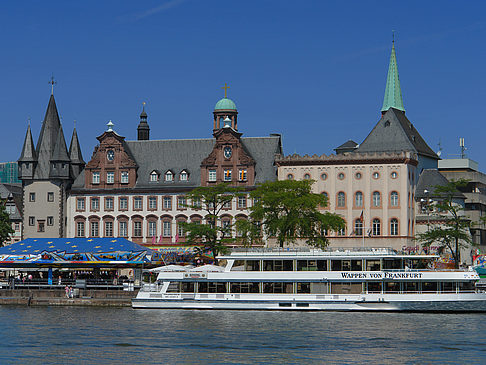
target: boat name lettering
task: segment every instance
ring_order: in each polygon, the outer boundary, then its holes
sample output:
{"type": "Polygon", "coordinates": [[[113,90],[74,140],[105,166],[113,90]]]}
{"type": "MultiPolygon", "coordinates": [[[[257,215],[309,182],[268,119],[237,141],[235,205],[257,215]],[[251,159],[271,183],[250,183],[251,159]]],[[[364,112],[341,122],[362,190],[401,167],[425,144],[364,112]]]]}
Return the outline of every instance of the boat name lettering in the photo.
{"type": "Polygon", "coordinates": [[[389,272],[365,273],[361,273],[341,272],[342,278],[347,279],[418,279],[422,278],[423,273],[415,272],[389,272]]]}

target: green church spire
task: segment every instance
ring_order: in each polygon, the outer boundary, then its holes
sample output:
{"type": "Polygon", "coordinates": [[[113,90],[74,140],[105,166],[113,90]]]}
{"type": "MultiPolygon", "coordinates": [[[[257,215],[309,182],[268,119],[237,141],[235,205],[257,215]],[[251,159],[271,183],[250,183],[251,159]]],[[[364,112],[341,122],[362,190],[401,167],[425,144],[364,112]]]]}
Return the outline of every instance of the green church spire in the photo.
{"type": "Polygon", "coordinates": [[[394,44],[394,40],[391,53],[389,66],[386,86],[384,99],[383,103],[382,112],[386,112],[388,109],[393,108],[403,111],[405,111],[403,104],[402,95],[400,85],[396,56],[394,44]]]}

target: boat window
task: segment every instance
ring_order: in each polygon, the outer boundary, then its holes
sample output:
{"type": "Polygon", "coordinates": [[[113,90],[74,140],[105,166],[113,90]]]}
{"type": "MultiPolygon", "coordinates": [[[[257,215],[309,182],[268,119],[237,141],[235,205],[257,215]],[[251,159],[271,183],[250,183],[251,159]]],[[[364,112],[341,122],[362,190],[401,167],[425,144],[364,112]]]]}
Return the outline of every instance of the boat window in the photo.
{"type": "Polygon", "coordinates": [[[386,282],[385,285],[385,292],[390,293],[398,293],[400,290],[400,283],[398,282],[386,282]]]}
{"type": "Polygon", "coordinates": [[[186,293],[194,293],[195,289],[195,283],[193,282],[181,282],[181,292],[186,293]]]}
{"type": "Polygon", "coordinates": [[[342,271],[350,271],[351,269],[351,261],[349,260],[342,260],[342,271]]]}
{"type": "Polygon", "coordinates": [[[170,282],[169,286],[168,287],[166,292],[169,293],[179,293],[180,291],[180,282],[170,282]]]}
{"type": "Polygon", "coordinates": [[[418,282],[404,282],[404,291],[407,292],[418,292],[419,284],[418,282]]]}
{"type": "Polygon", "coordinates": [[[342,265],[342,264],[341,260],[331,260],[331,270],[334,271],[341,271],[342,265]]]}
{"type": "Polygon", "coordinates": [[[436,292],[437,290],[437,282],[423,282],[422,285],[422,292],[436,292]]]}
{"type": "Polygon", "coordinates": [[[293,260],[264,260],[263,263],[263,271],[293,271],[293,260]]]}
{"type": "Polygon", "coordinates": [[[229,282],[230,288],[230,292],[233,293],[259,293],[260,291],[260,283],[256,282],[242,282],[244,283],[236,282],[231,282],[230,284],[229,282]]]}
{"type": "Polygon", "coordinates": [[[309,303],[296,303],[296,307],[309,307],[309,303]]]}
{"type": "Polygon", "coordinates": [[[459,291],[474,291],[475,287],[474,284],[475,286],[474,282],[470,281],[466,282],[459,282],[458,285],[459,291]]]}
{"type": "Polygon", "coordinates": [[[310,283],[306,282],[299,282],[298,284],[297,282],[296,292],[299,294],[310,294],[311,290],[310,285],[310,283]]]}
{"type": "Polygon", "coordinates": [[[351,260],[351,271],[362,271],[362,260],[351,260]]]}
{"type": "Polygon", "coordinates": [[[368,282],[367,284],[368,288],[368,292],[371,293],[381,293],[382,287],[382,283],[380,282],[368,282]]]}
{"type": "Polygon", "coordinates": [[[328,285],[327,283],[323,283],[315,282],[317,283],[312,283],[310,284],[311,290],[311,294],[327,294],[328,292],[328,285]]]}
{"type": "Polygon", "coordinates": [[[325,260],[297,260],[297,271],[327,271],[327,261],[325,260]]]}
{"type": "Polygon", "coordinates": [[[367,271],[380,271],[381,269],[380,260],[366,260],[366,267],[367,271]]]}
{"type": "Polygon", "coordinates": [[[201,293],[226,293],[226,284],[221,282],[201,282],[199,283],[198,284],[198,292],[201,293]]]}
{"type": "Polygon", "coordinates": [[[231,271],[245,271],[245,260],[235,260],[232,267],[231,266],[231,271]]]}
{"type": "Polygon", "coordinates": [[[260,271],[260,261],[258,260],[247,260],[246,263],[246,271],[260,271]]]}
{"type": "Polygon", "coordinates": [[[383,269],[393,270],[400,269],[401,267],[401,259],[384,259],[383,265],[383,269]]]}
{"type": "Polygon", "coordinates": [[[331,293],[334,294],[360,294],[362,291],[362,283],[358,282],[359,283],[353,282],[344,282],[342,283],[332,283],[331,286],[331,293]]]}
{"type": "Polygon", "coordinates": [[[269,282],[265,282],[267,283],[263,283],[263,292],[266,293],[293,293],[293,284],[291,283],[273,282],[275,283],[269,282]]]}
{"type": "Polygon", "coordinates": [[[441,284],[441,291],[444,292],[454,292],[456,291],[455,287],[455,283],[453,282],[444,282],[442,283],[441,284]]]}

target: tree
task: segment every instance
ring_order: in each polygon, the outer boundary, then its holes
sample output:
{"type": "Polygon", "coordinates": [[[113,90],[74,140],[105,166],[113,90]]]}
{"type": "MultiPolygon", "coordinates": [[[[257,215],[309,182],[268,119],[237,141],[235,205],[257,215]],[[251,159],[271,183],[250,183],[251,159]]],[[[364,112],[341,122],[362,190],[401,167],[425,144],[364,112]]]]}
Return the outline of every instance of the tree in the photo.
{"type": "Polygon", "coordinates": [[[5,207],[6,200],[0,200],[0,247],[3,247],[5,242],[9,239],[12,234],[14,234],[14,230],[12,229],[9,215],[6,210],[5,207]]]}
{"type": "Polygon", "coordinates": [[[331,230],[336,231],[345,227],[345,222],[339,215],[327,212],[321,213],[318,208],[327,206],[327,198],[322,194],[312,193],[313,180],[280,180],[282,181],[266,182],[261,184],[250,194],[254,202],[250,210],[250,216],[248,221],[237,221],[237,229],[241,236],[244,243],[249,244],[262,241],[263,233],[268,237],[276,237],[280,247],[283,247],[285,243],[294,243],[298,239],[305,239],[309,245],[320,248],[326,247],[329,241],[325,233],[331,230]]]}
{"type": "Polygon", "coordinates": [[[462,179],[457,181],[451,181],[445,185],[438,185],[434,187],[434,191],[432,197],[435,202],[434,207],[441,218],[439,223],[435,224],[425,232],[418,234],[416,238],[425,248],[429,248],[431,244],[439,245],[439,255],[447,250],[452,256],[454,260],[456,268],[459,268],[460,261],[460,252],[461,248],[470,247],[473,242],[470,234],[471,222],[468,218],[463,215],[464,207],[456,200],[459,193],[459,189],[467,186],[467,180],[462,179]]]}
{"type": "Polygon", "coordinates": [[[230,204],[234,197],[240,195],[237,189],[230,187],[228,184],[222,183],[212,187],[198,187],[186,195],[189,201],[186,205],[193,209],[203,211],[206,223],[200,222],[196,222],[184,223],[183,226],[186,232],[186,241],[196,245],[196,253],[212,252],[216,262],[219,253],[226,253],[228,249],[227,245],[236,241],[232,236],[232,232],[233,224],[228,224],[218,223],[221,211],[226,204],[230,204]]]}

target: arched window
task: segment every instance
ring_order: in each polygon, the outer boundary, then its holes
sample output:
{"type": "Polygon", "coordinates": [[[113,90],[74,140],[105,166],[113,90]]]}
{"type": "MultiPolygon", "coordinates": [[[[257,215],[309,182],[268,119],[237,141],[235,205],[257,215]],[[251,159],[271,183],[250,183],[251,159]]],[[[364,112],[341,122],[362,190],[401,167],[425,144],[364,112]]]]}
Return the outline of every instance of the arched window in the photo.
{"type": "Polygon", "coordinates": [[[355,206],[358,207],[362,207],[363,205],[363,193],[359,191],[355,193],[355,206]]]}
{"type": "Polygon", "coordinates": [[[346,206],[346,197],[344,192],[338,192],[337,197],[337,206],[338,208],[342,208],[346,206]]]}
{"type": "Polygon", "coordinates": [[[165,175],[165,181],[173,181],[173,173],[171,171],[167,171],[165,175]]]}
{"type": "Polygon", "coordinates": [[[306,173],[304,176],[304,180],[309,180],[311,178],[310,174],[306,173]]]}
{"type": "Polygon", "coordinates": [[[326,203],[325,205],[321,206],[321,208],[329,208],[330,206],[330,202],[329,197],[327,192],[322,192],[321,194],[325,197],[326,203]]]}
{"type": "Polygon", "coordinates": [[[381,224],[380,219],[376,218],[374,218],[372,224],[372,232],[373,236],[380,236],[381,234],[381,224]]]}
{"type": "Polygon", "coordinates": [[[159,175],[156,171],[152,171],[150,175],[150,181],[153,182],[157,182],[159,179],[159,175]]]}
{"type": "Polygon", "coordinates": [[[363,234],[363,223],[361,219],[362,218],[359,218],[355,220],[354,225],[354,231],[355,235],[360,236],[364,235],[363,234]]]}
{"type": "Polygon", "coordinates": [[[394,218],[390,220],[390,235],[394,236],[398,236],[398,219],[394,218]]]}
{"type": "Polygon", "coordinates": [[[289,173],[287,176],[288,181],[289,180],[293,180],[294,178],[293,174],[289,173]]]}
{"type": "Polygon", "coordinates": [[[381,196],[380,192],[376,191],[374,191],[372,196],[373,198],[373,203],[372,201],[373,207],[380,207],[381,205],[381,196]]]}
{"type": "Polygon", "coordinates": [[[188,179],[188,175],[187,171],[183,170],[182,170],[179,177],[180,181],[187,181],[188,179]]]}
{"type": "Polygon", "coordinates": [[[399,204],[399,197],[398,192],[394,191],[392,191],[390,195],[390,205],[393,207],[397,207],[399,204]]]}

